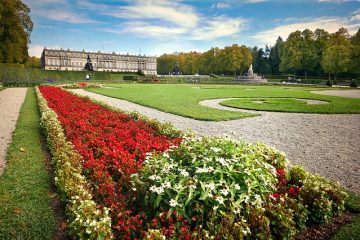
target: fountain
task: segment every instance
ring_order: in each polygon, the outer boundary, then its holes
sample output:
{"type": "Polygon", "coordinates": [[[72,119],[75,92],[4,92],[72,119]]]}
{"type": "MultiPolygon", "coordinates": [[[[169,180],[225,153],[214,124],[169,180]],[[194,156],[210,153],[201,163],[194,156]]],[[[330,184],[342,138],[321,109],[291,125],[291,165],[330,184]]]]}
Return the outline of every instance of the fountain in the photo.
{"type": "Polygon", "coordinates": [[[243,83],[266,83],[267,81],[267,79],[263,78],[263,77],[256,74],[253,70],[252,64],[251,64],[249,69],[247,73],[246,73],[242,76],[237,76],[235,79],[236,82],[243,83]]]}

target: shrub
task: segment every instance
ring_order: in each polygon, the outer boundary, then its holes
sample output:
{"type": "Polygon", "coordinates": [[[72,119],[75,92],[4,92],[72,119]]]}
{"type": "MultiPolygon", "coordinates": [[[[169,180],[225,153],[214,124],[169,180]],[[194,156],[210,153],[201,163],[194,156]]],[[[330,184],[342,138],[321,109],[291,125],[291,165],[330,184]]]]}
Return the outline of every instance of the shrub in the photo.
{"type": "Polygon", "coordinates": [[[330,87],[334,84],[329,80],[327,80],[326,82],[326,86],[330,87]]]}
{"type": "Polygon", "coordinates": [[[149,154],[137,174],[132,175],[132,185],[138,196],[137,200],[150,218],[155,218],[159,217],[172,218],[173,214],[183,217],[190,223],[194,238],[200,238],[259,239],[291,239],[301,230],[311,223],[322,223],[341,212],[344,208],[344,201],[346,194],[340,190],[339,186],[307,172],[301,167],[294,166],[287,174],[286,170],[287,162],[284,154],[263,144],[251,144],[229,139],[210,137],[197,137],[191,134],[185,136],[183,142],[177,147],[172,147],[164,153],[149,154]]]}
{"type": "Polygon", "coordinates": [[[352,88],[357,88],[358,86],[357,80],[356,79],[352,79],[349,86],[352,88]]]}

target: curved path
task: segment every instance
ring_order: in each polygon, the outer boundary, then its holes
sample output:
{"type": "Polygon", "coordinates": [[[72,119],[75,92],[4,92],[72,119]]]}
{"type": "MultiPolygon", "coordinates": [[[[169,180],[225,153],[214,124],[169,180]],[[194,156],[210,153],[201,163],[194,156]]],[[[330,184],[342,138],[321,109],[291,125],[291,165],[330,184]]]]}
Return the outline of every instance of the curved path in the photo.
{"type": "MultiPolygon", "coordinates": [[[[163,112],[126,101],[100,95],[82,90],[72,90],[75,92],[82,95],[91,97],[126,111],[137,111],[151,118],[155,118],[161,121],[167,121],[172,123],[175,127],[183,129],[192,129],[201,134],[212,135],[229,135],[235,137],[240,137],[249,141],[260,141],[284,151],[292,164],[302,164],[310,171],[340,182],[343,186],[360,193],[360,114],[334,114],[330,115],[320,114],[283,113],[273,112],[260,112],[261,116],[236,120],[217,122],[200,121],[163,112]]],[[[211,107],[235,111],[248,111],[246,110],[235,109],[219,105],[223,99],[218,100],[212,100],[202,101],[201,104],[211,107]]]]}
{"type": "Polygon", "coordinates": [[[0,176],[5,169],[6,153],[7,148],[11,141],[12,137],[12,133],[15,129],[20,110],[26,96],[27,88],[8,88],[0,91],[0,176]]]}

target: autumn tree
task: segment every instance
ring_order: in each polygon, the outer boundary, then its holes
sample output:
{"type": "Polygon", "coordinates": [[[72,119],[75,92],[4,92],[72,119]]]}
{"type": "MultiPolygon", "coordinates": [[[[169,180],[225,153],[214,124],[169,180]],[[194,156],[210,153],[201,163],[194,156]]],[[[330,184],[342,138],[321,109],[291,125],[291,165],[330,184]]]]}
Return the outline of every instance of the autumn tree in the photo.
{"type": "Polygon", "coordinates": [[[28,44],[30,41],[30,34],[33,28],[33,23],[29,15],[30,9],[27,5],[20,0],[1,0],[0,3],[0,62],[7,63],[25,63],[28,59],[28,44]]]}
{"type": "Polygon", "coordinates": [[[351,45],[348,32],[345,28],[341,28],[335,33],[331,34],[327,46],[324,51],[322,58],[321,65],[324,71],[329,74],[329,79],[331,74],[334,74],[335,81],[339,73],[347,72],[350,63],[351,49],[351,45]]]}

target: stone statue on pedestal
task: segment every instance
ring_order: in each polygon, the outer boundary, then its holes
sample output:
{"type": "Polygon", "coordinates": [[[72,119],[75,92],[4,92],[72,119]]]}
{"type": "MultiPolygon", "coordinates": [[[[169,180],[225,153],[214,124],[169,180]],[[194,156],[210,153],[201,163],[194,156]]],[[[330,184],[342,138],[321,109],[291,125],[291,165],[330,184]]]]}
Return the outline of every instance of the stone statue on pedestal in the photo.
{"type": "Polygon", "coordinates": [[[93,67],[89,54],[87,58],[87,63],[85,65],[84,69],[88,71],[93,71],[94,70],[93,67]]]}

